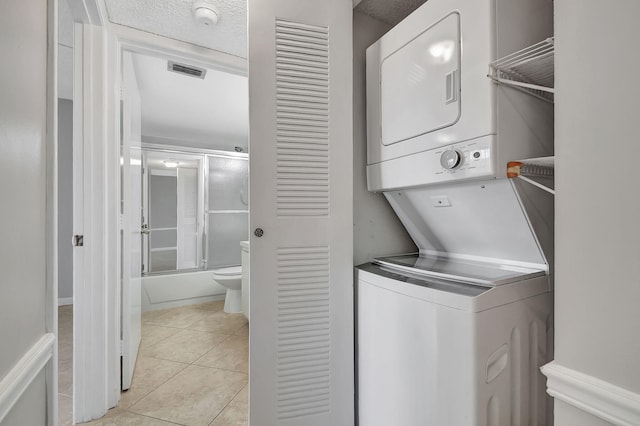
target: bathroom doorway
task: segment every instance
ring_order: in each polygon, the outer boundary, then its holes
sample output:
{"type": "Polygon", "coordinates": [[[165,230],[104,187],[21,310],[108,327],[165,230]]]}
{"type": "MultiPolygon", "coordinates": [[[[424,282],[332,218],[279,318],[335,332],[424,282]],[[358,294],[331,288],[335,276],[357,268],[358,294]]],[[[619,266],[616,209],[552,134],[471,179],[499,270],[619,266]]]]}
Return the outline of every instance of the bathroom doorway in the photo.
{"type": "MultiPolygon", "coordinates": [[[[176,373],[175,381],[199,368],[216,368],[220,366],[202,360],[231,337],[246,321],[241,313],[226,315],[220,312],[221,305],[212,302],[224,300],[226,291],[215,278],[214,272],[220,268],[241,268],[241,242],[248,240],[248,156],[247,152],[248,109],[246,77],[163,56],[124,50],[122,65],[123,97],[121,117],[122,123],[121,210],[123,215],[122,248],[122,333],[124,342],[122,356],[122,390],[137,393],[143,380],[136,379],[138,361],[148,364],[157,362],[189,364],[188,371],[176,373]],[[145,329],[165,333],[173,329],[181,330],[160,341],[145,339],[145,329]],[[127,99],[139,99],[138,105],[127,99]],[[186,354],[181,350],[190,347],[186,354]]],[[[132,406],[133,413],[149,413],[145,404],[158,404],[152,392],[132,406]]],[[[168,416],[166,420],[180,422],[187,419],[168,416]]],[[[160,409],[169,403],[164,402],[155,408],[160,409]]],[[[234,377],[235,382],[243,382],[242,378],[234,377]]],[[[248,372],[234,371],[241,375],[248,372]]]]}
{"type": "MultiPolygon", "coordinates": [[[[245,351],[237,334],[246,332],[248,353],[248,322],[241,313],[228,318],[221,310],[226,290],[211,280],[207,265],[240,265],[240,242],[248,239],[248,152],[247,79],[241,67],[223,66],[216,68],[214,62],[185,59],[184,45],[151,49],[148,44],[131,41],[120,51],[123,56],[130,54],[140,95],[140,134],[131,146],[121,147],[120,170],[140,168],[140,175],[131,174],[128,180],[121,178],[120,212],[124,214],[126,202],[137,196],[140,201],[139,222],[123,217],[120,238],[130,240],[129,247],[120,246],[120,258],[139,259],[119,268],[123,279],[126,274],[139,285],[138,300],[133,299],[128,311],[123,304],[117,328],[124,332],[126,316],[138,318],[141,339],[140,356],[154,359],[135,371],[135,355],[129,365],[134,374],[132,388],[121,396],[122,403],[132,410],[135,400],[151,393],[145,388],[136,390],[135,375],[156,371],[163,365],[173,362],[191,366],[184,374],[205,368],[216,368],[215,353],[200,361],[216,345],[220,351],[245,351]],[[167,212],[155,206],[155,223],[153,206],[143,204],[154,199],[152,192],[167,194],[167,185],[155,185],[167,179],[174,187],[174,224],[163,224],[167,212]],[[145,353],[145,342],[150,346],[160,343],[164,342],[164,353],[188,349],[189,357],[169,361],[158,347],[145,353]],[[198,79],[173,71],[171,63],[202,69],[207,77],[198,79]],[[207,86],[211,79],[218,82],[214,87],[207,86]],[[140,236],[140,244],[133,240],[136,233],[140,236]],[[218,198],[234,194],[233,200],[218,198]],[[152,333],[145,341],[145,328],[152,333]],[[182,340],[186,335],[194,347],[182,340]],[[172,159],[178,162],[177,168],[170,165],[172,159]],[[143,216],[149,228],[145,233],[143,216]],[[180,59],[172,55],[180,50],[180,59]],[[142,310],[148,312],[142,321],[142,310]],[[203,346],[204,337],[211,338],[203,346]],[[233,248],[228,245],[237,238],[233,248]],[[212,241],[207,235],[217,235],[212,241]],[[186,84],[174,84],[176,80],[186,84]]],[[[235,386],[246,381],[247,372],[233,371],[235,375],[245,376],[244,381],[234,377],[235,386]]],[[[232,394],[224,393],[230,398],[236,398],[238,389],[232,386],[232,394]]]]}

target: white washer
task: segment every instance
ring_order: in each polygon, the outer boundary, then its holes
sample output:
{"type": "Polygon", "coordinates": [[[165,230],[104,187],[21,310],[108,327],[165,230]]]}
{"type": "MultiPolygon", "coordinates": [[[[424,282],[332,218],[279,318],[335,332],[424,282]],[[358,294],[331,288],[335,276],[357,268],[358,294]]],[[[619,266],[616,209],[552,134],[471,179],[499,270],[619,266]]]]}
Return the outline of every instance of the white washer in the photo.
{"type": "Polygon", "coordinates": [[[551,400],[545,393],[545,381],[538,368],[550,360],[552,353],[552,296],[546,271],[441,259],[430,263],[440,278],[431,278],[408,265],[420,258],[416,256],[390,257],[385,264],[404,264],[404,271],[377,264],[367,264],[357,268],[358,400],[359,424],[363,426],[419,426],[423,425],[456,426],[537,424],[552,424],[547,417],[552,415],[551,400]],[[467,281],[483,282],[482,286],[467,281]]]}

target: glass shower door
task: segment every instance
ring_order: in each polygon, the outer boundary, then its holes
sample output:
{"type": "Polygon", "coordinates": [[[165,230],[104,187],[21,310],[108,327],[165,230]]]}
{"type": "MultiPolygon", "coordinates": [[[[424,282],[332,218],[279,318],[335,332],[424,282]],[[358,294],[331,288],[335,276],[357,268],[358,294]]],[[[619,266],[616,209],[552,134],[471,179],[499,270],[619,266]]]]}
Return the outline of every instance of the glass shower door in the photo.
{"type": "Polygon", "coordinates": [[[145,221],[143,227],[146,234],[145,249],[145,273],[162,273],[197,269],[203,267],[202,237],[204,230],[204,225],[200,219],[202,218],[204,191],[202,182],[204,181],[204,156],[151,149],[145,151],[145,161],[146,181],[144,211],[145,221]]]}
{"type": "Polygon", "coordinates": [[[236,156],[211,155],[207,156],[208,168],[207,193],[208,207],[206,212],[207,220],[207,269],[214,269],[223,267],[241,265],[241,252],[240,241],[248,240],[248,156],[243,153],[236,156]]]}
{"type": "Polygon", "coordinates": [[[148,222],[149,254],[148,269],[150,273],[177,270],[177,186],[177,170],[168,170],[149,168],[149,199],[148,222]]]}

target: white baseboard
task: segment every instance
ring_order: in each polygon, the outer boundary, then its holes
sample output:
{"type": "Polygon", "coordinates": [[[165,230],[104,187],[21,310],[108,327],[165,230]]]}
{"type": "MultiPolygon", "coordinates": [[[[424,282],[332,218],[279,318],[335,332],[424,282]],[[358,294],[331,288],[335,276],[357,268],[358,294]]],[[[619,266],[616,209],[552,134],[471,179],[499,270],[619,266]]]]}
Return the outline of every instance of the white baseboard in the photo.
{"type": "Polygon", "coordinates": [[[0,382],[0,424],[5,417],[27,389],[32,382],[44,368],[53,355],[54,344],[56,339],[54,333],[47,333],[41,337],[17,363],[13,367],[0,382]]]}
{"type": "Polygon", "coordinates": [[[67,297],[63,298],[58,298],[58,306],[72,305],[73,303],[73,297],[67,297]]]}
{"type": "Polygon", "coordinates": [[[600,379],[560,365],[553,361],[540,368],[547,379],[547,391],[549,395],[592,415],[616,425],[631,426],[640,425],[640,395],[600,379]]]}

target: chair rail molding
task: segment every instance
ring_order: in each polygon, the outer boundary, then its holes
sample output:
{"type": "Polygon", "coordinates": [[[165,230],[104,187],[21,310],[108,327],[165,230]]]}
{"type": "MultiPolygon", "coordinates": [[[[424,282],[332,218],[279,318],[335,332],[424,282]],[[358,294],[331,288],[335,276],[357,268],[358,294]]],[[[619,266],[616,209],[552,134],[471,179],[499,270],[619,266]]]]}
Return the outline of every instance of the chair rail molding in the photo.
{"type": "Polygon", "coordinates": [[[53,356],[54,345],[56,338],[53,333],[47,333],[40,338],[29,350],[14,366],[0,382],[0,424],[5,417],[36,377],[42,371],[53,356]]]}
{"type": "Polygon", "coordinates": [[[553,361],[540,368],[542,372],[547,378],[547,393],[557,399],[592,415],[617,425],[626,426],[640,425],[640,394],[633,392],[592,376],[561,365],[553,361]]]}

